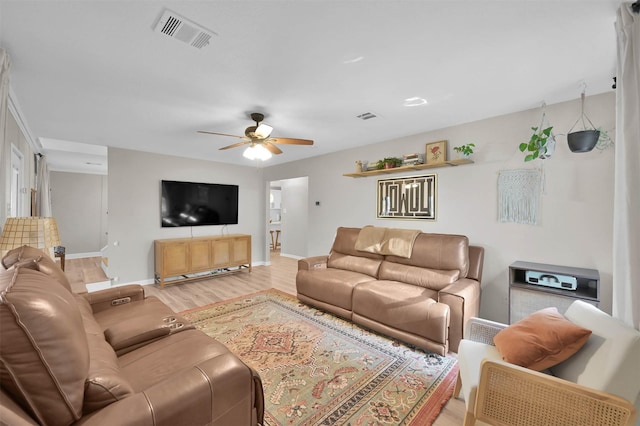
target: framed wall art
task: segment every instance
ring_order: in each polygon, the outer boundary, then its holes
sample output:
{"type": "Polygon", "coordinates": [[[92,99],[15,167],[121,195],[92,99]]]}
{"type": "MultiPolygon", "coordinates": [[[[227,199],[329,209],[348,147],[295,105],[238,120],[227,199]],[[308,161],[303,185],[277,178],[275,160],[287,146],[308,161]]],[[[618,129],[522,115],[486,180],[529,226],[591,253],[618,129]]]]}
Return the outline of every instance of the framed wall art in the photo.
{"type": "Polygon", "coordinates": [[[426,164],[438,164],[446,162],[447,158],[447,140],[438,141],[426,144],[425,160],[426,164]]]}
{"type": "Polygon", "coordinates": [[[427,175],[385,179],[379,179],[377,182],[377,196],[376,217],[382,219],[405,219],[436,220],[437,194],[437,175],[433,174],[427,175]]]}

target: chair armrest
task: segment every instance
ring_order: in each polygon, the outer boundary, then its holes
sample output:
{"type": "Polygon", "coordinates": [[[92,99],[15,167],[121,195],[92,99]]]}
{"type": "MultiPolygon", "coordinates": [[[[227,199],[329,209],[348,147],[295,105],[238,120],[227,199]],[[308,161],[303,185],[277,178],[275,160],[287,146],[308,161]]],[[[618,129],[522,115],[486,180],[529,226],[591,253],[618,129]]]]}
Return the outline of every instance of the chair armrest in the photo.
{"type": "Polygon", "coordinates": [[[593,424],[598,425],[633,425],[637,416],[636,410],[632,403],[612,394],[592,389],[558,378],[501,361],[484,360],[481,367],[480,380],[477,391],[474,412],[476,420],[494,425],[498,424],[507,425],[521,424],[523,419],[527,419],[527,424],[553,425],[564,426],[593,424]]]}
{"type": "Polygon", "coordinates": [[[81,295],[88,300],[93,312],[96,313],[110,308],[115,306],[145,299],[144,289],[141,285],[133,284],[131,285],[120,286],[81,295]]]}
{"type": "Polygon", "coordinates": [[[497,333],[507,327],[507,325],[485,319],[474,317],[472,317],[467,324],[465,331],[465,339],[486,344],[488,345],[495,346],[493,340],[493,339],[497,333]]]}
{"type": "MultiPolygon", "coordinates": [[[[202,425],[250,425],[256,416],[253,412],[257,403],[255,393],[256,379],[252,370],[232,354],[228,353],[202,362],[177,374],[173,375],[143,391],[113,403],[100,410],[83,417],[74,425],[112,425],[131,426],[146,425],[153,426],[202,425]]],[[[261,418],[263,413],[258,413],[257,417],[261,418]]]]}
{"type": "Polygon", "coordinates": [[[298,270],[305,270],[322,269],[327,267],[327,262],[328,256],[318,256],[305,258],[298,260],[298,270]]]}

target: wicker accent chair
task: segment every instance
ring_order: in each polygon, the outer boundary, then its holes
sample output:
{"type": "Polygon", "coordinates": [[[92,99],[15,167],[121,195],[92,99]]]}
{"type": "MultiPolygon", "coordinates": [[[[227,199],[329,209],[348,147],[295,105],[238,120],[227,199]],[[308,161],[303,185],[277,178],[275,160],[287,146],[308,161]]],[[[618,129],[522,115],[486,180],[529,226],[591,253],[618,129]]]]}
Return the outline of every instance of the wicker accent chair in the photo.
{"type": "Polygon", "coordinates": [[[640,370],[637,363],[640,358],[640,332],[622,323],[588,303],[575,301],[566,312],[565,317],[577,325],[592,330],[592,334],[583,348],[570,358],[542,373],[504,362],[493,342],[493,337],[508,325],[472,317],[468,324],[458,352],[459,372],[454,397],[463,392],[466,405],[464,425],[484,424],[510,426],[521,425],[593,426],[610,425],[640,426],[637,415],[640,404],[640,370]]]}

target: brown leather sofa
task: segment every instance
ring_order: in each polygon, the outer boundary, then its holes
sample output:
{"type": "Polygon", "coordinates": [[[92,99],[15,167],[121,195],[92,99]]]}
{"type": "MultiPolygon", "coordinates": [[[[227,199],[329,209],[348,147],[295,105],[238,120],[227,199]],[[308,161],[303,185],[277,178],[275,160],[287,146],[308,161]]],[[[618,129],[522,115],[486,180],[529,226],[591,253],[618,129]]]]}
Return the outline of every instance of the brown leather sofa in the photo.
{"type": "Polygon", "coordinates": [[[143,288],[137,285],[125,286],[82,295],[72,293],[66,276],[53,260],[37,249],[23,247],[9,252],[3,259],[0,275],[0,423],[10,425],[255,425],[262,424],[264,411],[261,378],[223,345],[190,325],[155,297],[145,297],[143,288]]]}
{"type": "Polygon", "coordinates": [[[300,301],[330,312],[381,333],[442,355],[450,350],[456,353],[463,334],[464,326],[471,317],[478,316],[480,297],[480,286],[484,257],[484,248],[469,245],[467,236],[420,233],[415,238],[410,258],[386,255],[357,250],[356,245],[361,228],[348,228],[340,227],[337,232],[330,254],[326,256],[317,256],[299,260],[296,280],[297,296],[300,301]]]}

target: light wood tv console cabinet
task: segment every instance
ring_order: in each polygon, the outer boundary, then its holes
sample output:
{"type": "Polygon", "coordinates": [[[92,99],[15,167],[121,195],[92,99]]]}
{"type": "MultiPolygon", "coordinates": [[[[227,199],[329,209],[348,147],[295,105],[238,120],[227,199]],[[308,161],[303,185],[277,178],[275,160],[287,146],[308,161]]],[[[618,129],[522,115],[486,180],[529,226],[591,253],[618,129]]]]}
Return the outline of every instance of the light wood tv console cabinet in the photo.
{"type": "Polygon", "coordinates": [[[251,273],[251,235],[239,234],[231,235],[154,240],[155,270],[155,280],[163,289],[165,285],[185,282],[198,279],[210,278],[220,274],[239,271],[243,268],[247,268],[251,273]]]}

